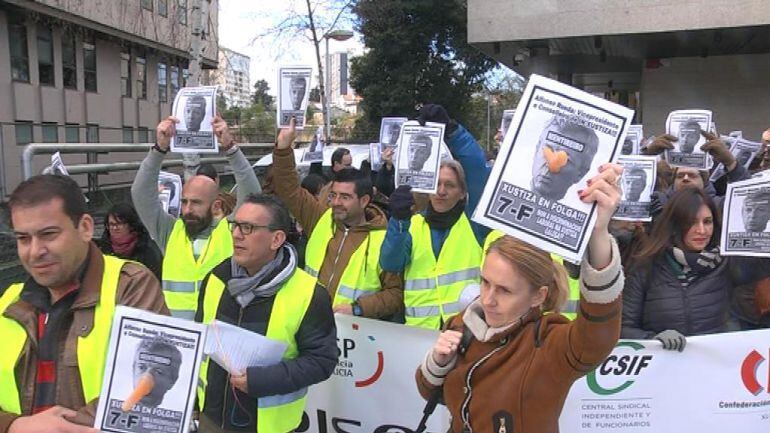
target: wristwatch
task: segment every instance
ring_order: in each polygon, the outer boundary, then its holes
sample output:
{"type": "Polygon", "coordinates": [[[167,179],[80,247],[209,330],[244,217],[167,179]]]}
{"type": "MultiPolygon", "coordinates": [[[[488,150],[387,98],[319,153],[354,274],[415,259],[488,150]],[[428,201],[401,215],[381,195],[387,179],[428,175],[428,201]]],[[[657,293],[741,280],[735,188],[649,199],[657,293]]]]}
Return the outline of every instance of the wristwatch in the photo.
{"type": "Polygon", "coordinates": [[[168,150],[165,150],[161,149],[157,143],[157,142],[153,145],[152,149],[156,150],[158,152],[163,154],[167,154],[168,152],[168,150]]]}
{"type": "Polygon", "coordinates": [[[359,305],[356,300],[352,305],[352,311],[354,316],[359,316],[359,317],[363,315],[363,311],[360,305],[359,305]]]}

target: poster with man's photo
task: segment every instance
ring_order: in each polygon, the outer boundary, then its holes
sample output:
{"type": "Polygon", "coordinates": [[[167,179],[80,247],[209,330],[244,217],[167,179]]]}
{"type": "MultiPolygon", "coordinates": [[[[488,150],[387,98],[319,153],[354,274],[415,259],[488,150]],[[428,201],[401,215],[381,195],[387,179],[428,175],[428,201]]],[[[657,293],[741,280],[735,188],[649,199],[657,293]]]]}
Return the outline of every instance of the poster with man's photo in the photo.
{"type": "Polygon", "coordinates": [[[323,162],[323,151],[324,147],[323,136],[323,127],[318,127],[315,135],[314,135],[310,144],[305,150],[303,156],[302,161],[308,163],[323,162]]]}
{"type": "Polygon", "coordinates": [[[205,346],[206,326],[195,322],[156,314],[119,305],[115,310],[102,388],[96,415],[95,427],[103,432],[128,433],[185,433],[189,430],[196,394],[199,369],[205,346]]]}
{"type": "Polygon", "coordinates": [[[520,101],[510,128],[501,146],[498,156],[473,217],[474,221],[509,234],[573,262],[580,262],[588,243],[596,218],[596,205],[583,203],[579,198],[578,191],[585,188],[588,180],[597,174],[600,165],[615,160],[620,150],[633,115],[633,111],[559,82],[537,75],[532,75],[520,101]]]}
{"type": "Polygon", "coordinates": [[[770,179],[767,175],[738,182],[734,182],[727,185],[723,211],[723,224],[720,242],[720,254],[727,256],[770,257],[770,230],[767,225],[770,220],[770,179]]]}
{"type": "Polygon", "coordinates": [[[515,113],[515,109],[510,110],[504,110],[501,121],[500,131],[502,136],[504,137],[508,130],[513,119],[515,113]]]}
{"type": "Polygon", "coordinates": [[[383,150],[387,148],[396,148],[398,145],[398,140],[400,136],[402,126],[408,119],[404,117],[386,117],[381,120],[380,139],[380,143],[382,146],[383,150]]]}
{"type": "Polygon", "coordinates": [[[441,159],[441,146],[443,142],[445,130],[445,124],[428,122],[423,127],[416,121],[408,121],[401,127],[401,134],[398,141],[399,145],[396,157],[395,172],[395,185],[410,185],[413,191],[425,193],[435,193],[438,186],[438,176],[441,159]]]}
{"type": "Polygon", "coordinates": [[[312,68],[309,66],[288,66],[279,68],[278,85],[277,118],[278,128],[288,128],[293,116],[295,119],[295,127],[299,130],[303,129],[306,121],[305,115],[307,108],[311,85],[312,68]]]}
{"type": "Polygon", "coordinates": [[[650,206],[652,193],[654,189],[656,178],[657,156],[621,155],[617,161],[624,169],[620,182],[622,191],[621,202],[613,218],[618,220],[637,221],[651,221],[650,206]]]}
{"type": "Polygon", "coordinates": [[[217,86],[203,86],[201,87],[188,87],[180,89],[173,102],[172,113],[180,121],[176,125],[176,133],[171,142],[171,151],[179,153],[218,153],[218,142],[213,131],[212,122],[215,116],[217,91],[217,86]]]}
{"type": "Polygon", "coordinates": [[[696,168],[702,170],[707,170],[711,168],[712,162],[711,156],[700,148],[707,141],[701,132],[715,132],[715,126],[712,121],[712,112],[708,110],[678,110],[670,113],[666,122],[666,133],[678,138],[673,143],[674,149],[665,151],[667,164],[674,166],[696,168]]]}
{"type": "MultiPolygon", "coordinates": [[[[728,136],[727,138],[723,138],[728,144],[730,147],[730,151],[735,158],[738,165],[742,166],[748,170],[749,167],[752,162],[761,149],[762,143],[758,142],[753,142],[740,137],[736,137],[728,136]]],[[[723,164],[719,163],[713,171],[710,177],[710,181],[714,182],[726,174],[726,169],[723,164]]]]}
{"type": "Polygon", "coordinates": [[[182,183],[181,176],[177,174],[163,171],[160,170],[158,180],[158,196],[164,211],[175,217],[179,217],[182,188],[182,183]]]}
{"type": "Polygon", "coordinates": [[[644,138],[643,135],[643,125],[630,125],[628,132],[622,146],[620,154],[623,155],[640,155],[640,148],[644,138]]]}

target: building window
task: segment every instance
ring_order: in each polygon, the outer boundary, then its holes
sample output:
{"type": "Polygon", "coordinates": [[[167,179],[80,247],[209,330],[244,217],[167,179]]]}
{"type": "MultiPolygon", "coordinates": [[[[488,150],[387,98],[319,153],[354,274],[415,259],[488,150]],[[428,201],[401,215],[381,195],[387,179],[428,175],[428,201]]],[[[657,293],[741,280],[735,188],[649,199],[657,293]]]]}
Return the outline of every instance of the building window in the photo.
{"type": "Polygon", "coordinates": [[[32,126],[32,122],[21,121],[17,121],[15,125],[15,136],[17,145],[25,145],[30,143],[33,141],[32,126]]]}
{"type": "Polygon", "coordinates": [[[18,81],[29,82],[29,62],[27,42],[27,28],[24,22],[24,18],[20,16],[9,16],[9,27],[8,25],[11,64],[12,74],[12,79],[18,81]]]}
{"type": "Polygon", "coordinates": [[[160,102],[167,102],[168,98],[167,81],[167,65],[163,62],[158,63],[158,68],[157,72],[158,76],[158,93],[160,102]]]}
{"type": "Polygon", "coordinates": [[[131,56],[129,48],[124,48],[121,54],[121,91],[122,96],[127,97],[131,97],[132,92],[131,91],[131,56]]]}
{"type": "Polygon", "coordinates": [[[46,85],[55,86],[52,31],[49,27],[38,26],[37,31],[37,44],[38,58],[39,80],[41,85],[46,85]]]}
{"type": "Polygon", "coordinates": [[[77,70],[76,49],[75,34],[65,33],[62,36],[62,64],[63,86],[66,88],[77,89],[77,70]]]}
{"type": "Polygon", "coordinates": [[[99,141],[99,126],[95,124],[87,124],[87,131],[86,142],[91,143],[98,143],[99,141]]]}
{"type": "Polygon", "coordinates": [[[65,129],[65,141],[68,143],[77,143],[80,141],[79,134],[79,126],[76,124],[66,124],[65,129]]]}
{"type": "Polygon", "coordinates": [[[183,25],[187,25],[187,0],[178,0],[177,9],[177,14],[179,23],[183,25]]]}
{"type": "Polygon", "coordinates": [[[179,76],[179,68],[176,66],[171,66],[170,69],[171,99],[174,99],[180,87],[179,76]]]}
{"type": "Polygon", "coordinates": [[[144,53],[139,53],[136,57],[136,62],[137,96],[136,94],[137,99],[146,99],[147,86],[146,71],[146,59],[144,53]]]}
{"type": "Polygon", "coordinates": [[[144,9],[151,11],[153,10],[153,0],[141,0],[141,8],[144,9]]]}
{"type": "Polygon", "coordinates": [[[149,132],[148,128],[144,127],[139,127],[138,130],[138,142],[144,144],[149,143],[150,141],[149,136],[149,132]]]}
{"type": "Polygon", "coordinates": [[[167,17],[168,13],[168,0],[158,0],[157,8],[159,16],[167,17]]]}
{"type": "Polygon", "coordinates": [[[95,42],[92,38],[88,41],[84,41],[83,45],[84,65],[84,86],[86,91],[93,92],[97,92],[97,66],[95,42]]]}
{"type": "Polygon", "coordinates": [[[42,126],[42,141],[45,143],[58,143],[58,127],[56,123],[44,123],[42,126]]]}
{"type": "Polygon", "coordinates": [[[132,143],[134,142],[133,135],[133,128],[128,126],[124,126],[122,131],[123,139],[123,143],[132,143]]]}

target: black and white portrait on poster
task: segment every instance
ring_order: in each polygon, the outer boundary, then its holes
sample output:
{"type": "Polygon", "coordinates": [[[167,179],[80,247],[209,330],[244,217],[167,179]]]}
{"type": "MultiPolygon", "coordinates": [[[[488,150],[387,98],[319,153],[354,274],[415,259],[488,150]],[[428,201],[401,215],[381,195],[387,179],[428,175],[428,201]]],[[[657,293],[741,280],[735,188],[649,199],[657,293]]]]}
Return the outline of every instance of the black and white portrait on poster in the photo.
{"type": "Polygon", "coordinates": [[[383,150],[387,148],[396,148],[398,145],[398,141],[401,131],[402,126],[408,119],[404,117],[387,117],[382,119],[380,133],[380,142],[383,148],[383,150]]]}
{"type": "Polygon", "coordinates": [[[408,121],[402,125],[397,156],[397,160],[395,172],[396,186],[403,185],[410,185],[414,192],[435,193],[438,185],[438,175],[441,158],[441,146],[444,136],[444,124],[428,122],[423,127],[417,121],[408,121]]]}
{"type": "Polygon", "coordinates": [[[666,132],[678,139],[673,142],[675,149],[666,151],[666,161],[670,166],[688,167],[706,170],[711,168],[712,162],[710,155],[700,148],[707,141],[701,132],[711,132],[712,124],[712,112],[708,110],[678,110],[670,113],[666,122],[666,132]]]}
{"type": "Polygon", "coordinates": [[[103,432],[128,433],[184,433],[188,431],[192,415],[201,360],[205,345],[206,326],[186,320],[164,316],[128,307],[118,306],[115,311],[102,388],[96,415],[95,427],[103,432]]]}
{"type": "Polygon", "coordinates": [[[171,151],[181,153],[218,153],[218,143],[212,127],[212,122],[215,117],[217,86],[204,86],[202,87],[188,87],[180,89],[175,98],[172,109],[173,115],[180,120],[176,125],[176,133],[171,142],[171,151]]]}
{"type": "Polygon", "coordinates": [[[621,155],[638,155],[640,151],[641,144],[643,140],[643,125],[630,125],[629,129],[620,152],[621,155]]]}
{"type": "Polygon", "coordinates": [[[295,117],[295,125],[296,129],[303,129],[306,121],[305,117],[311,86],[311,82],[312,68],[308,66],[288,66],[279,68],[278,86],[277,117],[278,128],[284,128],[288,127],[292,117],[295,117]]]}
{"type": "Polygon", "coordinates": [[[578,190],[585,188],[586,181],[597,173],[600,165],[614,160],[619,152],[634,111],[566,85],[537,75],[532,75],[517,108],[511,127],[503,142],[495,164],[473,217],[476,222],[504,232],[574,262],[580,262],[587,245],[596,217],[596,205],[583,203],[579,198],[578,190]]]}
{"type": "MultiPolygon", "coordinates": [[[[738,165],[742,166],[748,170],[749,166],[760,151],[763,143],[750,141],[740,137],[728,136],[721,138],[730,146],[730,150],[735,158],[738,165]]],[[[709,179],[714,182],[726,174],[726,171],[724,165],[720,163],[715,167],[709,179]]]]}
{"type": "Polygon", "coordinates": [[[163,171],[159,171],[158,186],[159,199],[164,210],[171,215],[175,217],[179,217],[182,188],[182,183],[181,176],[177,174],[163,171]]]}
{"type": "Polygon", "coordinates": [[[318,127],[315,135],[314,135],[310,144],[305,150],[302,161],[308,163],[323,162],[323,153],[324,149],[323,134],[323,127],[318,127]]]}
{"type": "Polygon", "coordinates": [[[515,109],[511,110],[504,110],[501,121],[500,131],[502,136],[504,137],[508,130],[513,119],[515,113],[515,109]]]}
{"type": "Polygon", "coordinates": [[[625,168],[620,181],[622,191],[621,202],[613,218],[618,220],[637,221],[651,221],[650,209],[651,197],[655,185],[657,164],[657,156],[621,155],[617,162],[625,168]]]}
{"type": "Polygon", "coordinates": [[[770,177],[761,176],[743,181],[728,183],[723,210],[724,220],[721,236],[721,255],[729,255],[763,257],[770,257],[770,229],[767,224],[770,220],[770,177]]]}

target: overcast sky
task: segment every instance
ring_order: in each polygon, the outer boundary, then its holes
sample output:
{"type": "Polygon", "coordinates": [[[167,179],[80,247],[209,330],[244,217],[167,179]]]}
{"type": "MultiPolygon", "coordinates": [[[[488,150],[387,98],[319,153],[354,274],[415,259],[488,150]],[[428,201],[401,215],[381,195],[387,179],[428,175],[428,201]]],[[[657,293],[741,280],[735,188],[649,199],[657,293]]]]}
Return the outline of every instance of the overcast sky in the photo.
{"type": "MultiPolygon", "coordinates": [[[[317,63],[313,43],[303,36],[294,37],[292,45],[288,47],[271,37],[266,37],[251,44],[254,37],[274,26],[290,13],[290,8],[304,6],[306,2],[286,0],[274,1],[232,0],[220,0],[219,23],[219,45],[251,57],[250,80],[252,84],[261,79],[265,79],[269,84],[271,94],[275,95],[278,69],[279,65],[311,65],[314,71],[312,87],[317,87],[317,63]]],[[[330,53],[352,50],[360,53],[364,49],[358,35],[347,42],[330,41],[330,53]]],[[[324,62],[324,44],[321,43],[321,61],[324,62]]]]}

